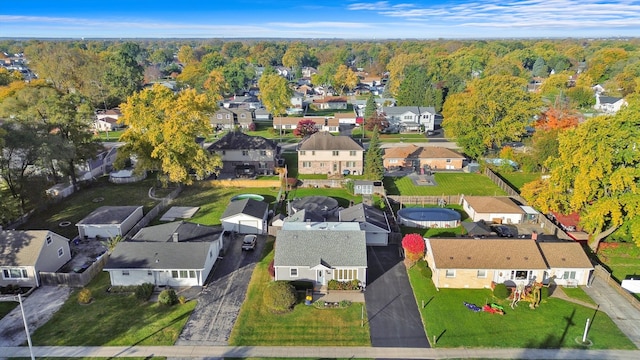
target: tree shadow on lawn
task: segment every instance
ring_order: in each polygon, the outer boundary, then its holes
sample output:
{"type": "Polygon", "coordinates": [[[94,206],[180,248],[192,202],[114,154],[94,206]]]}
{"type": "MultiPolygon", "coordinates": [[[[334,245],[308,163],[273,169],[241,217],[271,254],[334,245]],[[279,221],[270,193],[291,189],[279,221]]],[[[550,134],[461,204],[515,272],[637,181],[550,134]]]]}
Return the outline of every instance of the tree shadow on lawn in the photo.
{"type": "Polygon", "coordinates": [[[387,193],[387,195],[400,195],[400,191],[397,186],[396,184],[396,180],[400,179],[398,177],[394,177],[386,176],[383,180],[383,184],[385,189],[387,193]]]}

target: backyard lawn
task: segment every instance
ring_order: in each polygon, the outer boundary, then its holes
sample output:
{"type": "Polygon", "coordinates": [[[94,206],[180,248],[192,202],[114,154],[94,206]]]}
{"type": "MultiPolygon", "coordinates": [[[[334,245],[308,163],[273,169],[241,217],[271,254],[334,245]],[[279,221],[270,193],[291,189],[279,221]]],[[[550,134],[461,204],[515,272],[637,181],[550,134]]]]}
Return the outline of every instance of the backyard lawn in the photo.
{"type": "Polygon", "coordinates": [[[425,196],[460,195],[477,195],[492,196],[505,195],[505,192],[495,185],[489,178],[482,174],[466,173],[443,173],[435,172],[435,178],[436,186],[427,185],[423,186],[416,186],[409,177],[384,177],[384,185],[388,195],[425,196]]]}
{"type": "Polygon", "coordinates": [[[276,315],[269,312],[262,303],[263,288],[272,279],[268,271],[268,266],[274,256],[273,245],[273,238],[269,239],[264,250],[266,255],[256,266],[249,284],[247,295],[239,314],[229,340],[229,345],[236,346],[370,346],[369,328],[366,322],[364,327],[361,326],[361,316],[364,304],[355,303],[345,309],[318,309],[313,306],[306,306],[301,298],[290,313],[276,315]]]}
{"type": "Polygon", "coordinates": [[[349,207],[351,201],[355,203],[362,203],[362,197],[350,194],[346,189],[340,188],[295,188],[288,193],[288,199],[291,200],[308,196],[326,196],[331,197],[337,200],[339,205],[344,208],[349,207]]]}
{"type": "Polygon", "coordinates": [[[56,204],[49,205],[46,210],[33,215],[20,229],[48,229],[68,238],[71,239],[78,235],[78,230],[75,224],[100,206],[143,206],[145,213],[156,205],[157,201],[150,199],[148,195],[149,189],[156,185],[155,175],[150,174],[148,178],[140,182],[128,184],[113,184],[108,181],[108,177],[101,177],[95,182],[68,197],[56,204]],[[62,227],[58,225],[65,220],[71,222],[71,226],[62,227]]]}
{"type": "Polygon", "coordinates": [[[514,189],[519,192],[526,183],[533,181],[540,178],[541,173],[537,172],[538,173],[532,173],[517,171],[510,172],[495,172],[500,177],[506,182],[514,189]]]}
{"type": "Polygon", "coordinates": [[[431,280],[431,272],[423,260],[408,270],[411,284],[418,303],[425,328],[430,340],[437,339],[435,347],[563,348],[585,348],[575,340],[581,340],[587,317],[592,319],[590,330],[587,338],[593,342],[591,349],[636,349],[635,345],[623,334],[605,313],[555,298],[543,299],[538,309],[530,310],[527,302],[522,302],[514,309],[510,308],[506,300],[495,300],[490,289],[441,289],[437,291],[431,280]],[[505,306],[505,315],[469,311],[462,302],[474,303],[478,306],[493,302],[505,306]],[[426,306],[421,306],[423,300],[426,306]]]}
{"type": "Polygon", "coordinates": [[[95,277],[87,287],[92,291],[93,301],[90,305],[80,305],[77,300],[78,289],[74,291],[58,312],[44,325],[36,330],[32,337],[33,344],[37,346],[92,346],[173,345],[190,315],[196,305],[196,301],[189,301],[183,305],[176,305],[169,307],[162,306],[155,302],[142,302],[133,295],[113,294],[106,291],[110,285],[108,273],[103,272],[95,277]]]}

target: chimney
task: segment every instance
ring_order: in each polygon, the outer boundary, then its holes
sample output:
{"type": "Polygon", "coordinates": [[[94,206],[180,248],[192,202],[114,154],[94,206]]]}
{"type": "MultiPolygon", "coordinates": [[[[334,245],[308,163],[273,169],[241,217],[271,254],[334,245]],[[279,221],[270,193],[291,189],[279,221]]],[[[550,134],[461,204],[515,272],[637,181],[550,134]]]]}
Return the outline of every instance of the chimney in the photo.
{"type": "Polygon", "coordinates": [[[306,226],[307,228],[311,228],[311,221],[310,219],[306,219],[306,226]]]}
{"type": "Polygon", "coordinates": [[[179,236],[177,232],[176,232],[172,234],[172,241],[177,243],[178,241],[179,243],[179,236]]]}
{"type": "Polygon", "coordinates": [[[532,231],[531,235],[531,239],[534,241],[537,241],[538,239],[538,235],[537,231],[532,231]]]}

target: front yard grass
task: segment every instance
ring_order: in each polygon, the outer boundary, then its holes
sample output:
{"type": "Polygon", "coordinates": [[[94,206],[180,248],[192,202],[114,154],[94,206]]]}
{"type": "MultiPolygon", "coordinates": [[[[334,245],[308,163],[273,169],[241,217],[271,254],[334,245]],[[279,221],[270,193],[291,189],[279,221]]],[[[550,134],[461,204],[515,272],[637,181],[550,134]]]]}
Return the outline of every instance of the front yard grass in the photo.
{"type": "Polygon", "coordinates": [[[148,195],[149,189],[156,185],[156,179],[154,174],[150,174],[148,178],[142,181],[128,184],[114,184],[109,182],[107,177],[102,177],[86,187],[55,204],[51,204],[44,210],[33,215],[20,229],[48,229],[70,239],[78,235],[78,228],[74,225],[100,206],[143,206],[145,213],[156,205],[157,201],[150,199],[148,195]],[[69,221],[73,225],[64,227],[58,225],[63,221],[69,221]]]}
{"type": "Polygon", "coordinates": [[[9,313],[20,304],[18,302],[10,301],[3,301],[1,302],[0,303],[0,319],[1,319],[9,313]]]}
{"type": "Polygon", "coordinates": [[[586,294],[582,286],[573,288],[567,287],[563,287],[562,290],[568,297],[585,302],[585,303],[589,303],[593,305],[597,305],[591,298],[588,294],[586,294]]]}
{"type": "Polygon", "coordinates": [[[489,178],[482,174],[466,173],[445,173],[435,172],[435,181],[437,185],[433,186],[416,186],[409,177],[384,177],[384,185],[388,195],[425,196],[460,195],[460,194],[469,195],[497,196],[506,194],[503,190],[496,186],[489,178]]]}
{"type": "Polygon", "coordinates": [[[623,334],[605,313],[600,311],[596,313],[591,309],[555,298],[544,299],[537,310],[530,310],[527,302],[521,302],[515,309],[511,309],[506,300],[494,300],[490,289],[441,289],[437,291],[431,279],[431,271],[423,260],[408,270],[411,283],[429,339],[434,347],[533,348],[585,348],[574,340],[581,340],[586,319],[590,317],[593,321],[587,338],[594,343],[589,349],[636,349],[635,345],[623,334]],[[496,302],[505,307],[505,316],[483,312],[472,312],[465,307],[463,301],[481,306],[488,302],[496,302]],[[426,306],[420,306],[423,300],[426,306]],[[438,341],[433,343],[434,336],[438,341]]]}
{"type": "Polygon", "coordinates": [[[40,346],[119,346],[142,345],[173,345],[178,337],[195,306],[196,302],[192,300],[183,305],[178,304],[168,307],[160,305],[156,302],[141,302],[132,294],[128,295],[107,293],[107,289],[110,285],[108,273],[102,272],[95,277],[87,287],[91,290],[94,301],[88,305],[80,305],[77,300],[78,290],[73,291],[69,298],[55,315],[44,325],[36,330],[32,337],[33,345],[40,346]]]}
{"type": "Polygon", "coordinates": [[[318,309],[313,306],[306,306],[301,296],[291,312],[277,315],[270,313],[263,304],[263,288],[272,280],[267,267],[274,257],[273,238],[270,238],[265,247],[265,255],[255,268],[248,289],[246,298],[242,306],[229,340],[229,345],[236,346],[370,346],[369,328],[366,322],[364,327],[361,326],[361,316],[364,304],[355,303],[345,309],[318,309]]]}

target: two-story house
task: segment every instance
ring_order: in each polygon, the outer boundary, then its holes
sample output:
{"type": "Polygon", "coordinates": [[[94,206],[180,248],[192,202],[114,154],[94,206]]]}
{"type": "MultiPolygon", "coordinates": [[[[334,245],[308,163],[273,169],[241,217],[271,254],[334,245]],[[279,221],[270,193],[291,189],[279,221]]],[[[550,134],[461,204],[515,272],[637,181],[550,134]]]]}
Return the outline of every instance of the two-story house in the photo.
{"type": "Polygon", "coordinates": [[[434,107],[404,106],[385,106],[383,109],[383,113],[387,121],[393,126],[398,126],[403,131],[419,131],[421,127],[424,127],[424,131],[433,131],[435,128],[435,117],[436,113],[434,107]]]}
{"type": "Polygon", "coordinates": [[[231,131],[215,142],[208,147],[208,151],[221,157],[223,165],[220,173],[233,173],[238,177],[251,177],[258,174],[273,174],[276,166],[279,153],[279,146],[274,142],[268,139],[257,136],[251,136],[238,131],[231,131]]]}
{"type": "Polygon", "coordinates": [[[299,174],[348,174],[361,175],[363,171],[363,158],[364,150],[361,145],[348,136],[335,136],[328,132],[322,131],[310,136],[299,145],[298,152],[298,170],[299,174]]]}
{"type": "Polygon", "coordinates": [[[215,129],[224,129],[229,130],[238,127],[245,129],[249,129],[254,122],[255,116],[253,109],[243,108],[232,108],[220,107],[210,118],[210,124],[215,129]]]}

